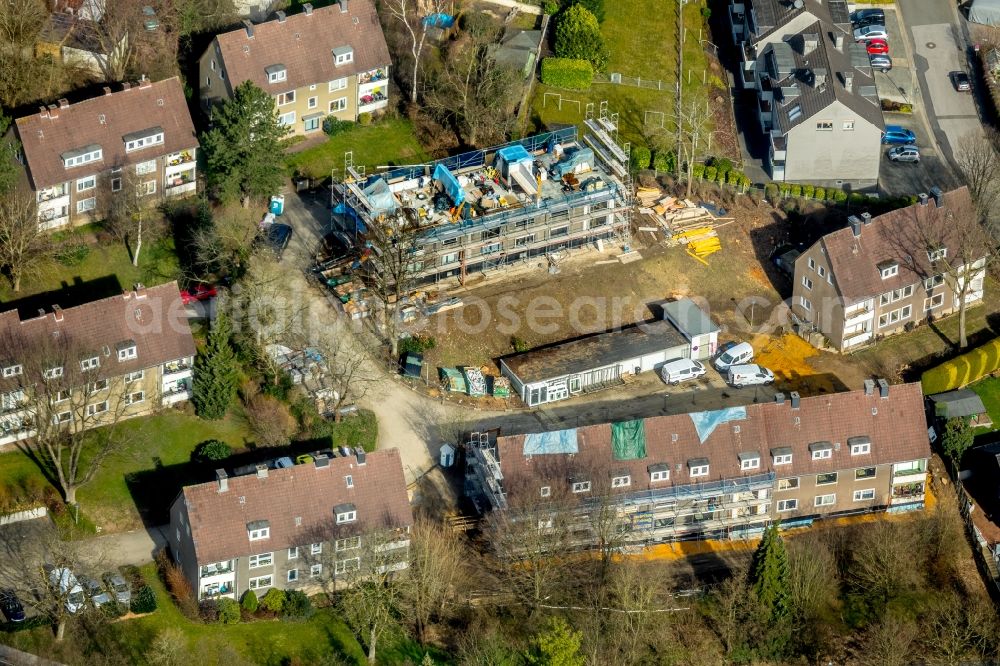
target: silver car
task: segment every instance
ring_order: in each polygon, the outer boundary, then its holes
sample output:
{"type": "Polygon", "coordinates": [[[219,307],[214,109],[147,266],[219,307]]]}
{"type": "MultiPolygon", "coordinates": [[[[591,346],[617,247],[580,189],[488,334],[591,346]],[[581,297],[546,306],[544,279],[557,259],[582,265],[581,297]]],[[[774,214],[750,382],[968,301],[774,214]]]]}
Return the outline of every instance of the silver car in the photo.
{"type": "Polygon", "coordinates": [[[99,608],[112,600],[107,591],[101,583],[94,579],[86,576],[80,576],[78,580],[95,608],[99,608]]]}
{"type": "Polygon", "coordinates": [[[894,162],[904,162],[919,163],[920,159],[919,149],[914,145],[905,145],[903,146],[897,146],[889,150],[887,154],[890,160],[894,162]]]}
{"type": "Polygon", "coordinates": [[[879,25],[869,25],[854,30],[854,39],[859,42],[874,39],[882,39],[888,41],[888,35],[885,26],[879,25]]]}
{"type": "Polygon", "coordinates": [[[118,602],[127,608],[130,602],[131,594],[129,585],[122,576],[116,573],[109,572],[104,574],[103,581],[107,587],[114,595],[118,602]]]}
{"type": "Polygon", "coordinates": [[[892,68],[892,60],[890,56],[883,54],[874,54],[870,56],[870,62],[873,69],[884,73],[890,71],[892,68]]]}

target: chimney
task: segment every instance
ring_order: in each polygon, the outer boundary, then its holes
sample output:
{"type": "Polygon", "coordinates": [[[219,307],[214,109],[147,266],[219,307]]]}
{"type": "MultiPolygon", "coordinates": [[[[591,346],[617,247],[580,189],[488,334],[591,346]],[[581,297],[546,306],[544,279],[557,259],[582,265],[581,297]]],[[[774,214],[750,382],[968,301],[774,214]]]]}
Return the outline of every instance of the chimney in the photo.
{"type": "Polygon", "coordinates": [[[852,231],[853,236],[856,238],[860,237],[861,231],[861,220],[857,216],[851,215],[848,219],[849,225],[852,231]]]}
{"type": "Polygon", "coordinates": [[[864,388],[864,392],[867,397],[873,395],[874,391],[875,384],[874,380],[870,379],[865,379],[863,383],[864,388]]]}
{"type": "Polygon", "coordinates": [[[38,316],[40,317],[44,317],[46,314],[44,308],[39,308],[38,311],[38,316]]]}
{"type": "Polygon", "coordinates": [[[792,409],[798,409],[800,401],[800,394],[796,391],[790,392],[790,405],[792,409]]]}
{"type": "Polygon", "coordinates": [[[362,466],[366,464],[366,453],[361,446],[356,446],[354,452],[356,456],[358,465],[362,466]]]}
{"type": "Polygon", "coordinates": [[[870,213],[868,212],[862,212],[861,215],[862,221],[865,226],[869,225],[871,223],[872,217],[870,213]]]}
{"type": "Polygon", "coordinates": [[[939,187],[935,186],[930,188],[929,193],[934,200],[938,208],[943,207],[943,192],[939,187]]]}
{"type": "Polygon", "coordinates": [[[785,395],[781,392],[777,392],[774,396],[775,403],[781,405],[779,404],[784,404],[785,400],[785,395]]]}
{"type": "Polygon", "coordinates": [[[814,87],[818,88],[825,84],[827,74],[827,70],[824,68],[816,68],[813,70],[814,76],[814,87]]]}
{"type": "Polygon", "coordinates": [[[122,83],[122,89],[123,91],[127,91],[131,89],[131,84],[127,81],[122,83]]]}
{"type": "Polygon", "coordinates": [[[257,464],[256,467],[256,474],[257,478],[263,479],[268,477],[268,466],[265,464],[257,464]]]}
{"type": "Polygon", "coordinates": [[[845,35],[841,32],[837,31],[834,35],[833,39],[835,48],[842,51],[844,48],[845,35]]]}
{"type": "Polygon", "coordinates": [[[818,35],[814,33],[807,33],[802,35],[803,41],[803,54],[807,54],[818,48],[818,35]]]}
{"type": "Polygon", "coordinates": [[[845,90],[849,93],[853,91],[853,72],[843,72],[845,90]]]}
{"type": "Polygon", "coordinates": [[[317,469],[325,468],[329,467],[330,462],[330,458],[325,455],[320,455],[315,458],[314,463],[317,469]]]}
{"type": "Polygon", "coordinates": [[[252,23],[248,20],[243,20],[242,22],[247,35],[247,39],[254,39],[254,27],[252,23]]]}
{"type": "Polygon", "coordinates": [[[103,89],[104,93],[106,96],[110,96],[112,94],[112,90],[110,86],[104,86],[103,89]]]}
{"type": "Polygon", "coordinates": [[[216,474],[218,486],[218,491],[216,492],[222,493],[227,492],[228,488],[228,477],[225,469],[216,469],[216,474]]]}
{"type": "Polygon", "coordinates": [[[927,193],[922,192],[918,194],[919,205],[926,206],[928,203],[929,198],[927,193]]]}
{"type": "Polygon", "coordinates": [[[69,107],[69,103],[67,99],[65,98],[60,98],[58,101],[59,108],[62,109],[66,109],[69,107]]]}
{"type": "Polygon", "coordinates": [[[279,23],[283,23],[285,22],[287,17],[285,12],[283,11],[277,11],[276,14],[277,19],[279,23]]]}
{"type": "Polygon", "coordinates": [[[889,397],[889,386],[888,382],[884,379],[878,379],[877,383],[879,387],[879,393],[881,398],[885,399],[889,397]]]}
{"type": "Polygon", "coordinates": [[[136,299],[141,299],[147,297],[146,288],[142,283],[135,283],[133,286],[134,295],[136,299]]]}
{"type": "Polygon", "coordinates": [[[39,107],[39,114],[41,118],[48,118],[49,116],[49,112],[46,106],[43,105],[39,107]]]}
{"type": "Polygon", "coordinates": [[[59,114],[59,107],[53,104],[48,105],[49,117],[53,119],[58,118],[59,114]]]}
{"type": "Polygon", "coordinates": [[[146,88],[150,87],[152,82],[143,74],[140,79],[139,86],[141,88],[146,88]]]}
{"type": "Polygon", "coordinates": [[[348,0],[338,0],[340,7],[341,13],[347,13],[348,11],[348,0]]]}
{"type": "Polygon", "coordinates": [[[63,322],[63,313],[61,308],[58,304],[52,305],[53,313],[53,317],[54,321],[59,322],[63,322]]]}
{"type": "Polygon", "coordinates": [[[349,447],[345,446],[340,446],[339,449],[342,456],[346,457],[351,455],[351,451],[349,447]]]}
{"type": "Polygon", "coordinates": [[[313,7],[311,3],[305,3],[302,5],[303,13],[307,16],[311,16],[313,12],[313,7]]]}

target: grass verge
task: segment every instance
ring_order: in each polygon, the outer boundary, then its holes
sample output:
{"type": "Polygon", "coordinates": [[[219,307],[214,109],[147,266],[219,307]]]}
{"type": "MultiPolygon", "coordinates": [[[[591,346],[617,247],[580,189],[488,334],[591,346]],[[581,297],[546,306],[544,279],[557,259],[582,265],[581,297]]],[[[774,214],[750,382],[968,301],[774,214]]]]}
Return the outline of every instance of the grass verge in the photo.
{"type": "Polygon", "coordinates": [[[346,152],[352,151],[355,166],[363,165],[368,173],[383,165],[399,165],[425,162],[428,158],[415,138],[413,126],[408,120],[390,119],[368,126],[358,126],[348,131],[330,138],[318,145],[288,156],[287,164],[291,173],[299,173],[314,179],[328,178],[333,171],[343,173],[346,152]]]}

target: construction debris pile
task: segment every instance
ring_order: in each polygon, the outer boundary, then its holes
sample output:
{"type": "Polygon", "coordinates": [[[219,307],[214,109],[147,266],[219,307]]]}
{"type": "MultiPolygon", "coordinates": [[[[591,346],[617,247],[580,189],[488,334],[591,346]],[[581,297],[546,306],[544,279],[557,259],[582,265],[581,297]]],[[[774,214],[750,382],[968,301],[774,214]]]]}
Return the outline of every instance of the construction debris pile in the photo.
{"type": "Polygon", "coordinates": [[[706,265],[705,258],[723,249],[716,229],[734,219],[730,217],[725,217],[725,210],[709,203],[696,203],[688,199],[683,199],[671,196],[663,196],[661,189],[649,187],[639,187],[636,192],[640,214],[655,222],[657,227],[666,233],[668,244],[673,246],[684,245],[688,255],[706,265]]]}

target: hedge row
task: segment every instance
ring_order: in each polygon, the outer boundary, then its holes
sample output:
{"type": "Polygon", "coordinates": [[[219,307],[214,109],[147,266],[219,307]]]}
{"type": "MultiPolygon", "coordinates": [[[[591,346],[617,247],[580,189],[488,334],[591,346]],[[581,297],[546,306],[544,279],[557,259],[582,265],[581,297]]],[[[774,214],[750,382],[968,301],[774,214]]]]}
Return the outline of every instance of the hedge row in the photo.
{"type": "Polygon", "coordinates": [[[976,381],[1000,369],[1000,337],[951,360],[941,364],[924,372],[921,378],[922,387],[924,395],[930,395],[960,388],[976,381]]]}
{"type": "Polygon", "coordinates": [[[733,186],[745,190],[751,185],[750,179],[741,172],[733,170],[728,170],[715,165],[706,166],[701,164],[695,164],[692,168],[692,174],[695,179],[711,182],[716,182],[720,184],[733,186]]]}
{"type": "Polygon", "coordinates": [[[770,183],[765,186],[765,194],[771,202],[779,198],[803,198],[840,203],[846,202],[848,198],[848,193],[842,190],[834,188],[826,188],[818,186],[787,183],[770,183]]]}
{"type": "Polygon", "coordinates": [[[555,58],[551,57],[543,59],[541,66],[541,79],[543,83],[561,88],[576,90],[588,90],[592,84],[594,73],[593,66],[586,60],[566,58],[555,58]]]}

